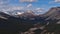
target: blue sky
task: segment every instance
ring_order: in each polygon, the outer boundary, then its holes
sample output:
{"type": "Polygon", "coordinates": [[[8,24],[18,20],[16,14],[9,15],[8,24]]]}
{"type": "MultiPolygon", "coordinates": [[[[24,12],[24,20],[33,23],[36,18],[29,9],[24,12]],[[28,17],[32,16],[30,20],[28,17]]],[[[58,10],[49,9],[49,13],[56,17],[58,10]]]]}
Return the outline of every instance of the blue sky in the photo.
{"type": "Polygon", "coordinates": [[[33,5],[33,7],[42,7],[42,8],[45,6],[46,7],[48,8],[48,7],[60,6],[60,3],[56,3],[51,1],[55,1],[55,0],[38,0],[37,2],[22,2],[22,3],[19,0],[10,0],[10,5],[17,5],[18,6],[19,5],[19,6],[25,6],[28,5],[30,3],[33,5]],[[51,2],[52,2],[52,3],[51,2]]]}
{"type": "MultiPolygon", "coordinates": [[[[29,0],[27,1],[27,0],[0,0],[0,10],[1,8],[4,9],[3,7],[6,7],[5,10],[6,8],[9,8],[9,10],[14,10],[10,8],[14,8],[15,11],[15,7],[19,7],[18,9],[23,10],[24,9],[24,10],[30,9],[30,10],[36,10],[37,9],[37,10],[41,10],[41,9],[45,11],[41,11],[43,13],[49,10],[50,8],[52,8],[52,7],[58,7],[59,6],[60,7],[60,0],[29,0]],[[20,7],[22,7],[20,8],[20,7]],[[7,7],[8,6],[8,7],[7,7]],[[22,8],[22,9],[21,9],[22,8]]],[[[17,9],[17,8],[16,8],[17,9]]],[[[3,11],[4,11],[4,10],[3,11]]]]}

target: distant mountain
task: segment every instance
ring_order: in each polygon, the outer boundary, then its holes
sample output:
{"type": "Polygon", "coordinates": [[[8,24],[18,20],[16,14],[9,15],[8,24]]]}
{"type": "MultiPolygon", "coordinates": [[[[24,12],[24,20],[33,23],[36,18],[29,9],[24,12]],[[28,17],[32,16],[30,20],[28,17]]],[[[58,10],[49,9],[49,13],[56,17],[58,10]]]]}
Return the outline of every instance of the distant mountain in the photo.
{"type": "Polygon", "coordinates": [[[60,23],[60,7],[55,7],[51,8],[48,12],[44,14],[44,18],[45,17],[47,18],[44,20],[49,20],[50,22],[54,21],[52,22],[58,22],[59,21],[60,23]]]}
{"type": "Polygon", "coordinates": [[[18,16],[28,17],[32,17],[36,15],[35,14],[33,11],[29,10],[27,10],[27,11],[21,14],[18,14],[18,16]]]}
{"type": "Polygon", "coordinates": [[[54,18],[59,19],[60,19],[60,7],[55,7],[51,8],[48,12],[43,15],[49,18],[47,19],[53,18],[51,19],[56,19],[54,18]]]}
{"type": "Polygon", "coordinates": [[[10,15],[14,15],[18,13],[19,12],[26,12],[23,10],[15,10],[13,11],[6,11],[5,13],[10,15]]]}

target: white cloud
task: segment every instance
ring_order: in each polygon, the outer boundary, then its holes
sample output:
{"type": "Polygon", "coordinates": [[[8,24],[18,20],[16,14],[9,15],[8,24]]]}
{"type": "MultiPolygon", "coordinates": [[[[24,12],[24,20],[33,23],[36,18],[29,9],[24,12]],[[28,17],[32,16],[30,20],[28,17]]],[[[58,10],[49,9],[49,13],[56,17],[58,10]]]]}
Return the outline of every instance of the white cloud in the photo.
{"type": "Polygon", "coordinates": [[[23,8],[24,7],[16,6],[11,6],[3,8],[0,10],[4,12],[5,11],[11,11],[18,10],[22,10],[23,8]]]}
{"type": "Polygon", "coordinates": [[[10,9],[15,10],[22,10],[24,8],[19,6],[13,6],[15,7],[11,7],[10,9]]]}
{"type": "Polygon", "coordinates": [[[20,0],[20,2],[36,2],[38,0],[20,0]]]}
{"type": "Polygon", "coordinates": [[[0,11],[11,11],[16,10],[20,10],[24,7],[16,6],[9,6],[10,0],[0,0],[0,11]]]}
{"type": "Polygon", "coordinates": [[[60,0],[55,0],[55,2],[60,2],[60,0]]]}
{"type": "Polygon", "coordinates": [[[60,4],[60,0],[55,0],[48,3],[50,4],[54,4],[55,3],[60,4]]]}
{"type": "Polygon", "coordinates": [[[10,0],[0,0],[0,5],[7,5],[8,4],[10,0]]]}
{"type": "Polygon", "coordinates": [[[32,7],[32,4],[28,4],[27,7],[27,8],[32,7]]]}
{"type": "Polygon", "coordinates": [[[7,9],[7,5],[8,5],[10,0],[0,0],[0,11],[5,9],[6,7],[7,9]]]}
{"type": "Polygon", "coordinates": [[[6,6],[8,7],[4,7],[0,8],[0,11],[5,12],[3,13],[10,14],[12,12],[16,13],[13,11],[16,10],[23,10],[24,7],[18,6],[6,6]]]}

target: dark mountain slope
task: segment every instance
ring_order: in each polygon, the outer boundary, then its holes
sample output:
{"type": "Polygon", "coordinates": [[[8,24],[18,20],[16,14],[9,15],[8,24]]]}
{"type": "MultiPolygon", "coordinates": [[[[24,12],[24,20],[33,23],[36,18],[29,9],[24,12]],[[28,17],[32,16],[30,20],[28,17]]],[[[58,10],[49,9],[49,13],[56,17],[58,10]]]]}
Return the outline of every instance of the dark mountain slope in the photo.
{"type": "Polygon", "coordinates": [[[36,16],[32,17],[35,19],[33,20],[32,21],[30,16],[29,18],[27,17],[21,17],[23,18],[19,17],[16,17],[8,15],[2,12],[0,12],[0,33],[4,33],[3,32],[7,34],[13,34],[14,33],[15,34],[19,31],[23,31],[23,32],[28,30],[29,28],[33,27],[34,24],[39,23],[43,25],[45,25],[47,23],[42,17],[36,16]],[[25,18],[26,18],[26,19],[25,20],[25,18]]]}

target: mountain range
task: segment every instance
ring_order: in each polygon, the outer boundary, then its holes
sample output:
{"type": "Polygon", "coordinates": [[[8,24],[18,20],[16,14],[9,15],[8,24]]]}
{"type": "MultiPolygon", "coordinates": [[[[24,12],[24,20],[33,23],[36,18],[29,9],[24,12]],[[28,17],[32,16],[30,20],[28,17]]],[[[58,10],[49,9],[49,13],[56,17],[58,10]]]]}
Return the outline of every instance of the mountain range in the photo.
{"type": "Polygon", "coordinates": [[[47,13],[40,15],[35,15],[34,12],[25,12],[21,14],[16,15],[12,16],[14,15],[9,15],[5,13],[1,12],[0,13],[0,33],[4,33],[3,32],[7,34],[17,34],[15,33],[19,31],[23,31],[23,32],[27,30],[32,27],[34,26],[32,25],[39,23],[43,26],[43,25],[47,24],[48,21],[50,23],[48,24],[53,24],[60,23],[60,14],[59,16],[60,12],[60,7],[54,7],[50,9],[47,13]]]}

